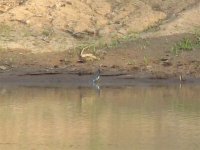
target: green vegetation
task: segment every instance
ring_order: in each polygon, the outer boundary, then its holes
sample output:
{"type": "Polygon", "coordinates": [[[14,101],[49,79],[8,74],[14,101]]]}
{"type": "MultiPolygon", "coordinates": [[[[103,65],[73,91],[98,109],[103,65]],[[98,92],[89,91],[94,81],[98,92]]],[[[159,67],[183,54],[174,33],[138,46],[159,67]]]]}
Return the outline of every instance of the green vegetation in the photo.
{"type": "Polygon", "coordinates": [[[193,40],[186,38],[185,38],[173,46],[172,51],[173,53],[177,55],[184,51],[191,51],[195,48],[200,48],[200,34],[199,34],[197,35],[196,36],[194,40],[193,40]]]}
{"type": "Polygon", "coordinates": [[[136,63],[136,61],[134,60],[129,60],[127,63],[127,65],[135,65],[136,63]]]}
{"type": "Polygon", "coordinates": [[[145,56],[144,57],[144,64],[147,66],[149,62],[148,58],[145,56]]]}
{"type": "Polygon", "coordinates": [[[193,48],[192,41],[190,39],[184,38],[183,40],[176,44],[175,45],[172,50],[173,50],[174,53],[177,54],[181,53],[183,51],[191,51],[193,48]]]}
{"type": "Polygon", "coordinates": [[[89,41],[85,42],[84,42],[75,47],[74,49],[79,52],[83,50],[89,50],[94,52],[95,54],[96,50],[100,49],[109,48],[114,48],[119,47],[119,45],[129,41],[135,41],[133,40],[137,39],[137,34],[133,33],[131,34],[130,34],[120,37],[115,37],[110,40],[108,40],[104,38],[103,38],[96,40],[92,40],[88,42],[89,41]]]}
{"type": "Polygon", "coordinates": [[[123,36],[119,38],[119,41],[123,43],[124,42],[134,41],[134,40],[138,38],[138,34],[136,33],[130,33],[128,34],[123,36]]]}
{"type": "Polygon", "coordinates": [[[52,30],[54,29],[48,28],[47,28],[43,30],[42,33],[43,36],[48,37],[52,36],[54,31],[52,30]]]}

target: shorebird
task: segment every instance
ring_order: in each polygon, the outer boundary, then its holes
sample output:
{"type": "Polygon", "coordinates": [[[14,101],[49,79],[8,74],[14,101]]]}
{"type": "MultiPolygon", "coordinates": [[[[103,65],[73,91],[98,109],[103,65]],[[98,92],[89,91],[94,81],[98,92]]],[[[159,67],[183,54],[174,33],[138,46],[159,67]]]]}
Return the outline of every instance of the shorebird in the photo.
{"type": "Polygon", "coordinates": [[[186,79],[182,77],[184,76],[180,75],[179,74],[179,78],[180,82],[186,81],[186,79]]]}
{"type": "Polygon", "coordinates": [[[93,83],[96,84],[100,79],[100,68],[98,68],[97,72],[95,74],[93,79],[93,83]]]}

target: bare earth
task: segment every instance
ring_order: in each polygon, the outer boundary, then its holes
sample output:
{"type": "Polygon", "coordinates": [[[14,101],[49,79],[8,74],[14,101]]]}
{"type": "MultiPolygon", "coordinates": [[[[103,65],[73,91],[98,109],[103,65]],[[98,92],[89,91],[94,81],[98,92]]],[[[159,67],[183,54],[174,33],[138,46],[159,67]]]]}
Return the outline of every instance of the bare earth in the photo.
{"type": "Polygon", "coordinates": [[[177,79],[181,76],[185,79],[200,79],[200,44],[194,46],[191,51],[182,51],[178,54],[173,52],[173,46],[184,39],[188,39],[194,43],[200,42],[199,36],[200,22],[200,3],[196,0],[181,0],[177,2],[173,2],[157,0],[128,0],[125,2],[108,0],[102,1],[101,6],[97,0],[89,0],[59,1],[51,0],[41,1],[37,3],[33,0],[25,1],[11,1],[10,6],[5,2],[0,2],[0,22],[1,26],[0,31],[0,82],[16,81],[24,77],[29,76],[32,81],[35,76],[44,76],[48,77],[53,75],[62,78],[62,75],[68,75],[72,81],[74,76],[79,75],[92,75],[100,65],[101,74],[106,77],[120,76],[124,79],[136,79],[140,78],[149,79],[177,79]],[[112,45],[108,42],[108,46],[92,49],[86,49],[83,53],[92,55],[96,59],[80,59],[79,51],[74,48],[87,41],[98,41],[103,38],[104,41],[111,41],[112,45]],[[137,35],[134,39],[118,40],[131,34],[137,35]],[[113,39],[117,39],[116,45],[112,43],[113,39]],[[10,80],[14,77],[17,80],[10,80]]]}

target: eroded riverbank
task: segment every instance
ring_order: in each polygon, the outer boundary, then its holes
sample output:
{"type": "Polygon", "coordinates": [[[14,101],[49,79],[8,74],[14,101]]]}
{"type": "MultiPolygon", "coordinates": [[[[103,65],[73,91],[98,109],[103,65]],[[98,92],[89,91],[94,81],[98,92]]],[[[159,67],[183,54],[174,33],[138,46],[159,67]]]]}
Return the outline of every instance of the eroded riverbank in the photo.
{"type": "MultiPolygon", "coordinates": [[[[4,51],[0,51],[0,77],[2,81],[4,77],[11,78],[14,76],[14,78],[30,76],[34,79],[35,76],[53,76],[56,78],[59,76],[64,76],[70,80],[72,75],[81,77],[85,75],[93,75],[100,66],[102,76],[109,76],[114,78],[123,75],[128,77],[126,78],[138,79],[142,78],[157,80],[161,79],[170,80],[174,79],[179,80],[180,76],[184,79],[188,80],[189,79],[198,80],[200,77],[200,49],[199,36],[192,34],[178,34],[180,35],[166,36],[155,38],[139,38],[129,42],[118,43],[117,47],[107,48],[95,51],[94,55],[99,59],[95,60],[86,60],[80,61],[80,56],[74,51],[39,53],[31,53],[31,51],[14,49],[4,51]]],[[[90,52],[84,52],[89,54],[90,52]]]]}

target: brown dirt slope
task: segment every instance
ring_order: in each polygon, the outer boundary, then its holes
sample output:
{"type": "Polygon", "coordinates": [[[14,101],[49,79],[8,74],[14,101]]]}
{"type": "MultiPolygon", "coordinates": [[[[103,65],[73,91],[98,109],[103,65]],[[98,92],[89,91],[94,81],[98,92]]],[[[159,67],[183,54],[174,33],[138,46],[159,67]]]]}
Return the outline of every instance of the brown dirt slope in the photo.
{"type": "Polygon", "coordinates": [[[4,43],[1,47],[18,48],[29,49],[35,51],[62,51],[71,48],[81,40],[86,39],[89,37],[100,37],[102,36],[110,38],[113,36],[118,36],[133,32],[140,32],[153,25],[160,20],[165,18],[166,14],[160,11],[153,10],[150,6],[138,0],[134,1],[129,0],[125,2],[115,2],[104,0],[99,1],[95,0],[65,0],[67,1],[59,0],[27,0],[22,2],[13,0],[13,1],[0,5],[1,11],[0,20],[2,29],[7,28],[6,36],[4,33],[4,43]],[[12,41],[9,41],[9,39],[12,34],[12,41]]]}
{"type": "Polygon", "coordinates": [[[103,37],[106,39],[122,36],[132,33],[138,33],[146,30],[163,20],[182,11],[190,6],[195,4],[198,0],[179,0],[178,3],[173,1],[149,0],[127,0],[123,1],[119,0],[116,1],[112,0],[52,0],[8,0],[10,1],[1,0],[0,3],[0,39],[0,46],[3,48],[11,48],[28,49],[35,52],[58,51],[63,51],[71,48],[77,45],[80,41],[87,40],[90,38],[99,38],[103,37]]]}

